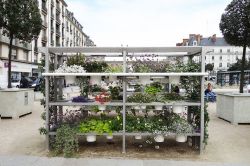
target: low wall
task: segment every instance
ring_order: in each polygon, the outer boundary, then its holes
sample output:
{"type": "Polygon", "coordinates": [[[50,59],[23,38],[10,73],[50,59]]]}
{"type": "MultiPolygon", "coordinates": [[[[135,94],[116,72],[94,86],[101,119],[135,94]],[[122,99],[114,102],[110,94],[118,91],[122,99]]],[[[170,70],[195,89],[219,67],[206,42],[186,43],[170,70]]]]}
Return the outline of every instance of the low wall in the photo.
{"type": "Polygon", "coordinates": [[[218,93],[217,96],[217,107],[216,109],[218,117],[219,117],[226,120],[231,122],[232,124],[245,123],[250,123],[250,94],[242,93],[244,94],[236,93],[227,93],[221,94],[223,93],[218,93]]]}
{"type": "Polygon", "coordinates": [[[5,90],[0,90],[0,113],[2,117],[10,117],[14,119],[18,118],[21,116],[32,112],[32,110],[34,102],[34,90],[32,89],[7,89],[5,90]]]}

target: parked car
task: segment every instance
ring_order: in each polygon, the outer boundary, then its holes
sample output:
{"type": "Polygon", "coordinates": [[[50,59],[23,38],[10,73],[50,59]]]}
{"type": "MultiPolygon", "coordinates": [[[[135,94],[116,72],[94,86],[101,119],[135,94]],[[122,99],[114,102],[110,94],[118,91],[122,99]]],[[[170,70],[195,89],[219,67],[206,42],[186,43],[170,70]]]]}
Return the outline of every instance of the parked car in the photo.
{"type": "Polygon", "coordinates": [[[12,79],[11,82],[11,86],[14,88],[19,88],[20,86],[20,80],[18,79],[12,79]]]}
{"type": "Polygon", "coordinates": [[[33,83],[33,81],[28,77],[22,77],[20,81],[20,88],[31,88],[31,87],[33,83]]]}
{"type": "Polygon", "coordinates": [[[44,80],[44,78],[43,77],[39,77],[34,81],[33,82],[31,86],[32,89],[33,87],[35,91],[37,91],[41,90],[41,86],[44,80]]]}

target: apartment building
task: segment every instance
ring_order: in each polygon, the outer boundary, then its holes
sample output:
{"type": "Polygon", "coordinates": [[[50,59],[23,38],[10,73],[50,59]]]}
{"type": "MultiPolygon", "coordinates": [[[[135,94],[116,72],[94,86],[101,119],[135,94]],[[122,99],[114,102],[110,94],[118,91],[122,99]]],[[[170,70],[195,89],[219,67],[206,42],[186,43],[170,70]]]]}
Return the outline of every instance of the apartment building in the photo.
{"type": "MultiPolygon", "coordinates": [[[[38,38],[30,43],[20,43],[18,39],[15,39],[13,42],[14,47],[12,51],[12,78],[18,80],[21,78],[21,75],[32,76],[39,76],[40,74],[38,67],[43,54],[39,52],[38,47],[64,47],[91,46],[95,46],[94,42],[90,38],[90,37],[83,32],[83,27],[77,20],[74,16],[73,12],[71,12],[67,9],[68,5],[64,0],[39,0],[39,7],[42,19],[43,20],[41,33],[38,38]]],[[[7,61],[9,48],[8,47],[9,39],[5,36],[0,33],[0,87],[3,88],[7,87],[7,79],[8,63],[7,61]]]]}
{"type": "MultiPolygon", "coordinates": [[[[237,62],[237,59],[242,59],[243,47],[239,47],[233,46],[227,43],[223,37],[217,37],[216,34],[215,34],[210,37],[203,37],[202,35],[198,34],[190,34],[188,38],[183,39],[181,43],[177,43],[176,46],[202,46],[204,47],[205,57],[205,64],[209,64],[209,63],[214,65],[214,72],[221,71],[227,71],[229,67],[233,64],[237,62]]],[[[250,59],[250,51],[248,48],[247,51],[246,59],[250,59]]],[[[194,59],[196,61],[200,61],[199,56],[194,59]]]]}

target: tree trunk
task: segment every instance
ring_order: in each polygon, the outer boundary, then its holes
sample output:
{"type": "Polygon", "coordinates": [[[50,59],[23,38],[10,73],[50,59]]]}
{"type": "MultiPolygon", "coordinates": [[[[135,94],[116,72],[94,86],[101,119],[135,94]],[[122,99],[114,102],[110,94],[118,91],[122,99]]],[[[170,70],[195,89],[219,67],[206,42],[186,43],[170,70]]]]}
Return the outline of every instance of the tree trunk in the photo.
{"type": "Polygon", "coordinates": [[[8,88],[12,88],[11,81],[11,61],[12,47],[13,38],[13,34],[10,34],[10,40],[9,47],[8,62],[8,88]]]}
{"type": "Polygon", "coordinates": [[[244,72],[245,66],[246,57],[245,59],[246,52],[246,44],[245,46],[244,44],[243,49],[242,63],[241,70],[240,85],[240,93],[243,93],[244,80],[245,74],[244,72]]]}

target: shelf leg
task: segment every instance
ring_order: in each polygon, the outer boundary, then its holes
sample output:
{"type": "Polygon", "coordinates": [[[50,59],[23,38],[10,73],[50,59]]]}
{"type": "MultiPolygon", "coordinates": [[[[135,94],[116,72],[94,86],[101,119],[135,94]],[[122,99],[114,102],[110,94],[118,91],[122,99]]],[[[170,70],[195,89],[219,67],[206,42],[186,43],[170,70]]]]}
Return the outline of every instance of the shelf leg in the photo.
{"type": "Polygon", "coordinates": [[[126,84],[126,80],[127,79],[123,78],[123,140],[122,149],[122,153],[126,153],[126,104],[125,106],[126,100],[126,89],[127,91],[126,84]]]}

